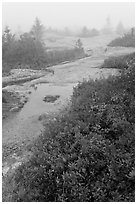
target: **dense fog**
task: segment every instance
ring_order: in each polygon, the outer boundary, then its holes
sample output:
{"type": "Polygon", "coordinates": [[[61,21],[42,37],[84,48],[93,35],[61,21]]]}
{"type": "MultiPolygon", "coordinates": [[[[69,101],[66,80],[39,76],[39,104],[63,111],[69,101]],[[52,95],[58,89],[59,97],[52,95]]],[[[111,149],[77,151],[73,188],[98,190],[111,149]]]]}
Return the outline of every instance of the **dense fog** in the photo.
{"type": "Polygon", "coordinates": [[[78,3],[69,2],[63,3],[64,2],[58,3],[30,3],[19,3],[3,3],[3,28],[7,25],[14,31],[18,30],[27,31],[29,30],[36,17],[40,18],[44,25],[44,26],[61,29],[65,27],[69,27],[71,29],[76,30],[84,26],[91,28],[96,27],[94,28],[100,29],[105,26],[107,17],[108,18],[109,16],[112,28],[116,27],[121,20],[125,27],[133,27],[135,18],[134,3],[125,2],[121,3],[93,3],[89,2],[85,3],[82,2],[78,3]]]}

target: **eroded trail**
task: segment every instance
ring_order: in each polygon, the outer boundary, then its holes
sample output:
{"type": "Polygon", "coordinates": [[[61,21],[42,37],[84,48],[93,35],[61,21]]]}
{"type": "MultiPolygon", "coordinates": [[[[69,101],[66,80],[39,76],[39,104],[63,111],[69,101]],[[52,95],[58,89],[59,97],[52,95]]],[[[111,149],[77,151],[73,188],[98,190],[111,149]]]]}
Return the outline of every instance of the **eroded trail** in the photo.
{"type": "Polygon", "coordinates": [[[76,86],[79,81],[90,78],[94,79],[102,77],[107,77],[110,75],[117,75],[119,70],[113,69],[101,69],[97,68],[102,64],[104,59],[111,55],[115,55],[126,54],[134,51],[133,49],[127,48],[122,49],[110,49],[107,54],[102,52],[93,54],[93,56],[63,65],[58,65],[51,68],[54,70],[54,75],[52,74],[47,75],[38,79],[32,80],[34,81],[24,83],[23,86],[15,85],[9,87],[8,89],[16,91],[16,89],[20,90],[23,88],[31,91],[28,102],[25,105],[19,112],[13,114],[8,118],[3,121],[3,128],[2,132],[3,136],[3,149],[4,155],[3,170],[3,174],[6,175],[9,170],[21,164],[23,156],[24,154],[26,159],[26,153],[25,146],[32,142],[36,138],[40,135],[44,128],[40,119],[43,115],[48,118],[48,117],[59,113],[59,111],[66,107],[68,103],[73,92],[73,87],[76,86]],[[43,101],[44,97],[48,95],[59,95],[59,98],[54,102],[48,102],[43,101]],[[34,89],[31,84],[36,84],[34,89]],[[19,148],[22,151],[19,155],[19,148]]]}

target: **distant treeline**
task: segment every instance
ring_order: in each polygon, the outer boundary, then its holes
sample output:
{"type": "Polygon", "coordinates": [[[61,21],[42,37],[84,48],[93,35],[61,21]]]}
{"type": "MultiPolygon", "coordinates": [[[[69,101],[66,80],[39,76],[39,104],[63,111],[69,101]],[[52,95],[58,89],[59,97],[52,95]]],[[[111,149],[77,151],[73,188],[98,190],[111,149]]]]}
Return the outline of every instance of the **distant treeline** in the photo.
{"type": "Polygon", "coordinates": [[[39,20],[39,19],[36,18],[35,24],[33,26],[30,32],[20,35],[19,39],[16,39],[15,35],[11,33],[10,29],[7,26],[5,29],[2,36],[2,59],[3,71],[7,71],[14,67],[15,68],[20,67],[20,65],[29,65],[30,68],[38,69],[40,68],[47,67],[45,66],[56,64],[64,61],[77,59],[85,56],[84,50],[82,44],[82,43],[79,39],[74,46],[74,48],[63,50],[47,51],[46,46],[43,39],[44,28],[41,24],[39,20]]]}
{"type": "Polygon", "coordinates": [[[119,22],[115,28],[114,27],[111,23],[111,21],[109,17],[107,17],[105,25],[101,28],[103,29],[98,29],[94,27],[95,28],[90,29],[89,27],[85,26],[84,26],[79,30],[74,30],[76,31],[69,29],[71,28],[65,27],[65,28],[61,30],[52,28],[50,27],[45,29],[45,31],[46,33],[55,34],[62,36],[77,36],[81,37],[88,38],[96,36],[103,34],[108,34],[117,33],[118,35],[122,35],[127,32],[128,32],[129,29],[126,29],[121,21],[119,22]]]}
{"type": "Polygon", "coordinates": [[[96,29],[94,28],[90,30],[90,28],[89,30],[86,26],[84,27],[83,28],[80,34],[78,35],[81,37],[92,37],[97,36],[101,33],[96,29]]]}

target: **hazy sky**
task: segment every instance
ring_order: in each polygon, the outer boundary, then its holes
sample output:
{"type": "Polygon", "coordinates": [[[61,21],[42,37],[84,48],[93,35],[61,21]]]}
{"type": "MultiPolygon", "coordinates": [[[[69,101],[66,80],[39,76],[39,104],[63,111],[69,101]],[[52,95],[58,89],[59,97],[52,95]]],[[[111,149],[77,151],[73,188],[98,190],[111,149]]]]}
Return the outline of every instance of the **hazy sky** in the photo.
{"type": "Polygon", "coordinates": [[[21,31],[29,31],[33,23],[36,15],[46,27],[62,28],[66,26],[75,28],[86,25],[87,27],[91,28],[95,27],[100,29],[105,25],[107,16],[109,16],[111,20],[112,26],[116,26],[120,20],[123,22],[124,26],[129,27],[134,26],[135,20],[135,14],[134,3],[125,2],[121,3],[117,2],[113,3],[101,3],[83,2],[75,3],[71,2],[67,3],[60,2],[52,3],[54,2],[48,3],[32,3],[34,2],[29,3],[23,2],[25,3],[3,3],[2,10],[3,11],[2,18],[3,26],[8,25],[14,32],[20,25],[21,31]]]}

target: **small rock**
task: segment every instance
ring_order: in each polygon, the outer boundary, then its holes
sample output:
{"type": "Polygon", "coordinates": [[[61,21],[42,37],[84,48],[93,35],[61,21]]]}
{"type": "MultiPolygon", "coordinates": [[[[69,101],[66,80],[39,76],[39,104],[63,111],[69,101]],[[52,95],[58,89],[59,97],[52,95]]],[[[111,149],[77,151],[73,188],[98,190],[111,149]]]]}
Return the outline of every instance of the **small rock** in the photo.
{"type": "Polygon", "coordinates": [[[24,103],[27,103],[28,99],[26,98],[25,97],[24,103]]]}
{"type": "Polygon", "coordinates": [[[51,102],[49,103],[54,103],[60,96],[59,95],[51,96],[53,95],[48,95],[44,97],[43,101],[48,103],[51,102]]]}
{"type": "Polygon", "coordinates": [[[21,103],[17,106],[20,108],[23,108],[24,104],[25,103],[21,103]]]}
{"type": "Polygon", "coordinates": [[[41,121],[45,119],[46,118],[46,114],[43,114],[39,116],[38,120],[41,121]]]}
{"type": "Polygon", "coordinates": [[[11,168],[9,167],[4,167],[2,171],[3,176],[5,176],[9,170],[11,168]]]}
{"type": "Polygon", "coordinates": [[[21,162],[17,162],[12,165],[12,169],[15,169],[23,163],[21,162]]]}
{"type": "Polygon", "coordinates": [[[5,97],[2,96],[2,103],[7,103],[7,99],[6,101],[5,97]]]}
{"type": "Polygon", "coordinates": [[[10,111],[13,112],[19,111],[20,108],[17,106],[12,108],[11,107],[10,111]]]}

